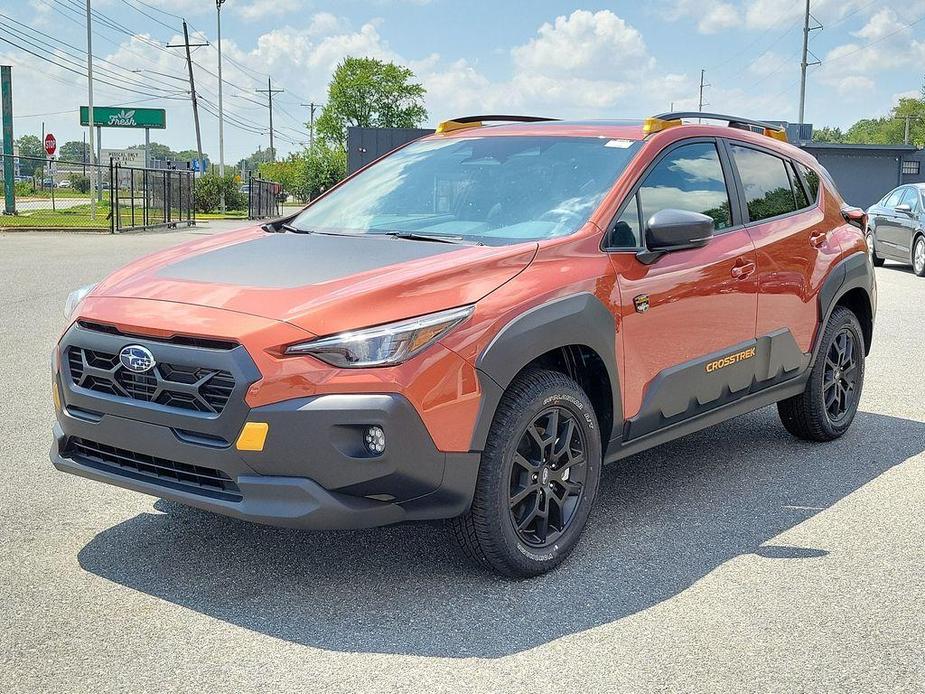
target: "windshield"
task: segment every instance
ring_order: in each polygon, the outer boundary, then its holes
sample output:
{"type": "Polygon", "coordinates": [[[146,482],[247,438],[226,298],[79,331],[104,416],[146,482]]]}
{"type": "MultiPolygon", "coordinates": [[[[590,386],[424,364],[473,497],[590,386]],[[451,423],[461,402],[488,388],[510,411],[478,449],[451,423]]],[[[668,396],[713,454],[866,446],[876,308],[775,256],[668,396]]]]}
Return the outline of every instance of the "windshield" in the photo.
{"type": "Polygon", "coordinates": [[[333,233],[408,234],[451,238],[494,245],[570,235],[584,224],[642,144],[627,140],[601,138],[497,136],[415,142],[401,149],[361,173],[301,213],[289,224],[297,230],[333,233]]]}

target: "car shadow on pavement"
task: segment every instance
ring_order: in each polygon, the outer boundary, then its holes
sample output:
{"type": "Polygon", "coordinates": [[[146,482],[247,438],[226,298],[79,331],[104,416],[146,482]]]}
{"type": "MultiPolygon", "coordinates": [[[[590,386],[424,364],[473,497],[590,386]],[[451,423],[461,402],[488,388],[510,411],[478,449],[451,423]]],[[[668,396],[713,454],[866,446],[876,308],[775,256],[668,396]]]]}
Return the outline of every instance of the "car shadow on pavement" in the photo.
{"type": "Polygon", "coordinates": [[[592,522],[572,558],[551,574],[521,582],[505,580],[469,565],[455,550],[442,524],[408,524],[373,530],[316,533],[263,527],[207,513],[161,500],[154,504],[158,512],[142,514],[101,532],[78,553],[81,567],[100,577],[227,622],[288,641],[331,650],[455,657],[501,657],[631,615],[676,595],[726,561],[741,554],[755,553],[769,561],[825,561],[826,548],[783,547],[769,540],[833,504],[892,467],[925,449],[925,423],[860,412],[852,429],[843,439],[822,445],[800,442],[785,433],[771,407],[637,455],[605,469],[592,522]]]}

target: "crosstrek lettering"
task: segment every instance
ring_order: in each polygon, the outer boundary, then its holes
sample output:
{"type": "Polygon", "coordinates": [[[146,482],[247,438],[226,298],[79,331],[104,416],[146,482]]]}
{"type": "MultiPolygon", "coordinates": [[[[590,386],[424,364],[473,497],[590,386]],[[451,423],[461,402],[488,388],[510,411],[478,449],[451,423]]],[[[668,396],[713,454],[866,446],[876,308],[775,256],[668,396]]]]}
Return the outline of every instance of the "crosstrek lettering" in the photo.
{"type": "Polygon", "coordinates": [[[708,373],[730,366],[738,362],[754,357],[756,353],[756,348],[752,347],[747,349],[726,357],[709,362],[705,368],[708,373]]]}
{"type": "Polygon", "coordinates": [[[248,521],[313,530],[377,527],[409,521],[447,519],[449,533],[475,562],[509,577],[527,577],[553,569],[576,548],[596,497],[603,465],[760,407],[776,404],[786,430],[809,441],[840,437],[854,420],[873,332],[877,289],[862,229],[850,220],[831,178],[811,155],[788,144],[779,126],[736,116],[681,112],[635,121],[567,121],[525,116],[468,116],[442,122],[435,133],[405,145],[331,188],[296,214],[233,232],[211,235],[141,258],[67,297],[65,326],[52,356],[54,423],[50,461],[61,471],[248,521]]]}

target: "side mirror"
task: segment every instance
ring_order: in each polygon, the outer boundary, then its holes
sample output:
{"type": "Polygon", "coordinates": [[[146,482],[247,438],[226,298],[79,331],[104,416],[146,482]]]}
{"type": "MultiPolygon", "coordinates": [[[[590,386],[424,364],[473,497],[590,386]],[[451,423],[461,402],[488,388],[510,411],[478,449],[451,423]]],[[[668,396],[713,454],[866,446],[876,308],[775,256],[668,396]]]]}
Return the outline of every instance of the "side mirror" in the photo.
{"type": "Polygon", "coordinates": [[[647,249],[637,256],[644,263],[649,264],[665,253],[675,251],[696,248],[705,246],[714,235],[714,219],[701,213],[675,209],[664,209],[651,216],[647,223],[645,233],[647,249]]]}
{"type": "Polygon", "coordinates": [[[912,215],[913,211],[912,206],[908,204],[900,204],[895,207],[896,212],[902,213],[908,215],[912,215]]]}

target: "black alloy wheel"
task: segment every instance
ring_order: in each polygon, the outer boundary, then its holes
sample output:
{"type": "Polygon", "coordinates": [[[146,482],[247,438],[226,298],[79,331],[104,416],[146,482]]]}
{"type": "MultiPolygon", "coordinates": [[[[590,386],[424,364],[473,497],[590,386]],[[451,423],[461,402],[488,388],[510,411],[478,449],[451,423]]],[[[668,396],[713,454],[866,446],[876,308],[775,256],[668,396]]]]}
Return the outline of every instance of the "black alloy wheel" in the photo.
{"type": "Polygon", "coordinates": [[[576,381],[561,372],[538,368],[527,368],[508,385],[497,407],[481,457],[477,482],[470,508],[465,513],[449,522],[450,529],[466,555],[481,565],[513,578],[524,578],[548,572],[566,559],[576,546],[586,525],[599,485],[602,461],[602,435],[598,418],[588,395],[576,381]]]}
{"type": "Polygon", "coordinates": [[[584,429],[572,412],[557,405],[542,412],[529,425],[523,433],[513,457],[509,487],[510,516],[514,529],[521,541],[530,546],[540,548],[554,544],[571,524],[582,497],[587,470],[586,459],[587,444],[584,429]]]}
{"type": "Polygon", "coordinates": [[[845,306],[836,306],[828,320],[820,340],[819,350],[803,391],[799,394],[778,402],[779,415],[786,429],[795,436],[810,441],[830,441],[843,435],[850,427],[856,415],[864,382],[866,346],[864,332],[856,315],[845,306]]]}
{"type": "Polygon", "coordinates": [[[852,330],[843,327],[836,335],[829,348],[825,361],[823,384],[823,394],[826,411],[831,421],[835,424],[841,421],[851,409],[857,396],[857,382],[859,370],[857,355],[857,348],[852,330]]]}

